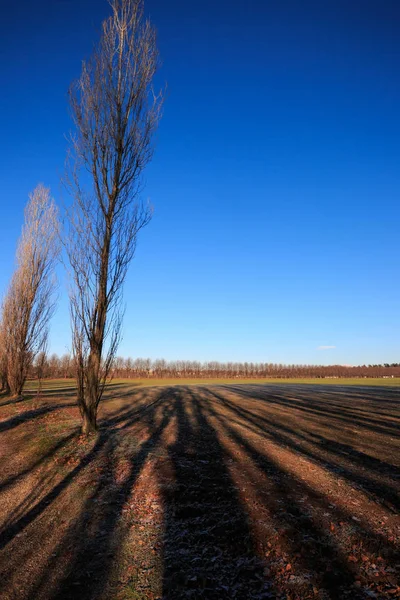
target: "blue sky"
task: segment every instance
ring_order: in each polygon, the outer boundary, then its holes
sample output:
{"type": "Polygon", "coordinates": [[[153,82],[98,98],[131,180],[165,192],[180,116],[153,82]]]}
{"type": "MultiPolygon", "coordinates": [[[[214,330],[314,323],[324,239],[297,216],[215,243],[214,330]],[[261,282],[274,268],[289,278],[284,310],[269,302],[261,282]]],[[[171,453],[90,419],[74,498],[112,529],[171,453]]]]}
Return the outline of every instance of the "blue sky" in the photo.
{"type": "MultiPolygon", "coordinates": [[[[150,198],[155,210],[153,222],[142,232],[125,287],[126,313],[120,355],[209,360],[240,360],[291,363],[368,363],[400,361],[400,262],[399,258],[400,192],[400,2],[386,0],[340,1],[193,0],[147,0],[146,9],[157,29],[163,65],[157,81],[169,83],[164,115],[157,137],[155,157],[146,172],[145,198],[150,198]]],[[[40,181],[50,186],[57,202],[69,202],[59,180],[63,170],[69,121],[67,102],[67,87],[80,72],[80,61],[89,55],[109,6],[105,0],[22,0],[3,8],[0,24],[0,64],[3,88],[0,97],[1,255],[0,290],[4,291],[13,269],[15,248],[29,191],[40,181]]],[[[59,304],[51,329],[51,350],[63,354],[70,346],[69,320],[64,275],[60,268],[59,304]]]]}

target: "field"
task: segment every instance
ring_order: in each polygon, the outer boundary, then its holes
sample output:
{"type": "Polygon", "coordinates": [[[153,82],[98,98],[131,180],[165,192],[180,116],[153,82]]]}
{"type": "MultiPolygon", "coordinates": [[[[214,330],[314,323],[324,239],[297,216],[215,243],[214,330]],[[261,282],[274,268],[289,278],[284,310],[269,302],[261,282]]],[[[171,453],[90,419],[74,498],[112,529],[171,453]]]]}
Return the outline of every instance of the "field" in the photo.
{"type": "MultiPolygon", "coordinates": [[[[277,384],[281,385],[292,384],[326,385],[357,386],[400,387],[400,378],[329,378],[325,379],[309,378],[276,379],[272,378],[264,379],[235,379],[229,378],[225,379],[217,378],[212,379],[198,378],[162,378],[158,379],[152,378],[145,378],[143,379],[114,379],[108,386],[113,386],[123,384],[127,384],[131,386],[164,386],[187,385],[219,385],[224,384],[228,385],[233,384],[277,384]]],[[[63,378],[57,379],[42,380],[42,388],[46,393],[51,392],[75,388],[75,383],[74,379],[63,378]]],[[[38,383],[35,379],[26,383],[25,392],[29,394],[37,391],[38,387],[38,383]]]]}
{"type": "Polygon", "coordinates": [[[114,382],[109,385],[100,412],[100,434],[88,439],[79,436],[79,416],[71,383],[60,380],[48,383],[39,399],[32,383],[24,400],[0,399],[0,600],[70,599],[95,600],[263,599],[337,599],[400,598],[400,393],[393,380],[339,382],[335,380],[312,383],[191,382],[178,382],[114,382]]]}

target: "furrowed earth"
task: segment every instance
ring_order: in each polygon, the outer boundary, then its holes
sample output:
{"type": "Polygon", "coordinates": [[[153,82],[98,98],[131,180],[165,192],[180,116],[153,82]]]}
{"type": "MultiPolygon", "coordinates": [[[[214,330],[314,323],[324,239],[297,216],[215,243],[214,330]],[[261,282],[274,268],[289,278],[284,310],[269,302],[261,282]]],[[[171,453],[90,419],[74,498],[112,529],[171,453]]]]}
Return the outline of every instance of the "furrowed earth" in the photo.
{"type": "Polygon", "coordinates": [[[273,598],[290,600],[400,598],[400,388],[362,385],[314,385],[307,383],[211,383],[195,385],[141,385],[116,381],[108,386],[99,412],[99,434],[86,438],[79,434],[80,421],[73,387],[64,382],[55,382],[38,395],[33,389],[20,399],[0,398],[0,596],[1,600],[68,599],[96,600],[263,599],[273,598]]]}

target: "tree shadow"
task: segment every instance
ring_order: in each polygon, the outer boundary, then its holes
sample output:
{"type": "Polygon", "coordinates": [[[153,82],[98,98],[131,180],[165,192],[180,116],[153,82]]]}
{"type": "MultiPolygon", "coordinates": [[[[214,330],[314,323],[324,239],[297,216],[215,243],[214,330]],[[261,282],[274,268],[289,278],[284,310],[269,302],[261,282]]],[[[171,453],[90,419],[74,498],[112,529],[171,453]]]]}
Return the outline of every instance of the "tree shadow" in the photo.
{"type": "MultiPolygon", "coordinates": [[[[71,385],[67,385],[63,387],[49,387],[43,388],[40,392],[40,398],[50,398],[54,397],[63,398],[76,397],[76,384],[71,385]]],[[[109,392],[117,392],[122,389],[126,389],[128,385],[130,390],[137,387],[141,387],[139,383],[134,382],[127,384],[115,382],[115,383],[110,382],[106,384],[103,400],[113,399],[109,392]]],[[[38,389],[30,389],[28,388],[23,390],[23,395],[19,401],[35,398],[38,394],[38,389]]],[[[15,403],[15,400],[11,400],[6,403],[15,403]]]]}
{"type": "Polygon", "coordinates": [[[46,452],[26,468],[15,474],[9,477],[0,483],[0,491],[3,491],[14,484],[25,476],[32,471],[38,468],[41,464],[45,462],[54,456],[72,440],[76,437],[76,431],[67,435],[58,442],[52,445],[51,449],[46,452]]]}
{"type": "MultiPolygon", "coordinates": [[[[53,484],[53,471],[43,474],[37,485],[16,508],[0,533],[0,549],[16,548],[16,538],[23,533],[32,536],[19,553],[10,556],[2,574],[3,586],[8,585],[32,555],[32,549],[44,535],[45,511],[57,505],[56,501],[74,486],[78,494],[91,474],[91,487],[86,489],[75,519],[65,526],[45,567],[32,583],[24,599],[66,600],[74,598],[93,600],[104,596],[127,538],[123,512],[149,459],[162,452],[165,459],[156,464],[164,508],[162,599],[251,600],[273,598],[306,598],[315,580],[327,599],[337,600],[366,597],[355,586],[356,568],[349,564],[336,540],[300,498],[309,498],[319,515],[330,514],[335,522],[351,520],[351,512],[334,506],[318,487],[312,487],[277,461],[268,449],[268,442],[304,458],[332,473],[338,473],[352,485],[366,491],[375,502],[383,499],[394,504],[387,482],[377,487],[377,475],[382,472],[386,478],[394,473],[395,466],[351,448],[342,438],[332,445],[319,432],[297,430],[293,411],[293,424],[279,422],[263,411],[268,400],[268,391],[234,386],[207,388],[181,386],[172,388],[140,388],[116,394],[110,389],[109,399],[121,400],[121,404],[107,405],[100,420],[100,433],[82,459],[53,484]],[[257,520],[263,513],[268,514],[280,543],[286,547],[287,560],[299,566],[306,575],[304,580],[270,569],[268,537],[261,537],[257,520]],[[252,498],[261,511],[257,517],[243,488],[254,480],[252,498]],[[135,439],[133,426],[140,425],[146,433],[145,439],[135,439]],[[122,480],[116,474],[122,457],[127,467],[122,480]],[[235,393],[235,401],[226,395],[235,393]],[[364,471],[355,473],[359,465],[364,471]]],[[[353,523],[353,529],[365,542],[365,546],[396,562],[398,555],[388,542],[368,528],[367,523],[353,523]]],[[[64,448],[75,434],[70,433],[55,444],[29,468],[35,468],[64,448]]],[[[274,392],[272,402],[273,407],[294,408],[274,392]]],[[[2,483],[6,489],[26,473],[26,469],[2,483]]],[[[70,404],[41,407],[49,411],[70,404]]],[[[335,418],[327,407],[326,421],[335,418]]],[[[312,419],[320,418],[318,411],[313,411],[312,419]]],[[[24,421],[10,421],[13,427],[24,421]]]]}
{"type": "MultiPolygon", "coordinates": [[[[318,491],[281,467],[273,457],[264,452],[244,435],[246,419],[243,419],[240,432],[232,423],[233,408],[223,414],[215,409],[214,391],[203,389],[203,395],[199,402],[203,404],[204,410],[217,421],[221,430],[221,437],[232,440],[248,458],[251,464],[264,474],[270,483],[270,488],[264,498],[261,489],[256,491],[257,500],[268,509],[269,514],[274,515],[275,527],[286,538],[291,555],[325,592],[326,597],[335,599],[365,597],[363,592],[354,587],[355,579],[359,577],[359,571],[351,566],[329,531],[302,502],[301,498],[309,498],[322,515],[330,515],[336,523],[353,518],[351,513],[332,505],[330,500],[325,496],[322,490],[318,491]]],[[[374,533],[365,522],[352,523],[351,528],[357,529],[365,549],[386,556],[390,564],[396,564],[400,557],[399,549],[389,542],[386,536],[374,533]]],[[[292,448],[289,443],[285,446],[297,453],[297,448],[292,448]]],[[[240,468],[242,472],[246,472],[246,462],[240,468]]],[[[222,402],[223,398],[217,395],[218,400],[222,402]]]]}
{"type": "MultiPolygon", "coordinates": [[[[86,600],[97,598],[107,583],[111,568],[123,543],[124,532],[118,530],[123,508],[130,497],[136,481],[146,461],[159,442],[163,432],[172,416],[173,410],[167,394],[162,394],[140,416],[149,426],[149,437],[125,458],[129,461],[129,472],[122,483],[117,484],[114,477],[118,452],[125,432],[132,424],[134,416],[125,414],[119,418],[114,417],[104,423],[104,433],[100,435],[106,439],[102,451],[104,462],[96,487],[83,507],[80,518],[71,528],[55,553],[55,560],[59,560],[64,555],[66,548],[73,546],[74,555],[68,566],[68,570],[64,577],[58,584],[53,596],[56,600],[72,599],[79,589],[79,599],[86,600]],[[110,431],[110,427],[115,426],[119,422],[124,423],[120,429],[110,431]],[[159,419],[155,412],[157,408],[160,408],[159,419]]],[[[45,578],[35,588],[36,596],[46,584],[45,578]]]]}
{"type": "Polygon", "coordinates": [[[174,401],[177,431],[176,440],[168,446],[174,480],[174,485],[165,491],[164,575],[163,584],[163,599],[202,598],[209,600],[226,598],[233,599],[270,598],[270,586],[263,573],[264,565],[256,553],[246,514],[241,505],[236,488],[225,464],[224,451],[209,421],[197,396],[188,388],[178,387],[174,392],[174,401]]]}
{"type": "MultiPolygon", "coordinates": [[[[41,477],[36,486],[11,514],[0,535],[0,548],[4,548],[32,525],[36,523],[36,530],[44,512],[52,506],[56,500],[70,488],[72,483],[82,484],[81,475],[93,472],[95,485],[81,507],[79,515],[63,534],[45,569],[30,590],[28,598],[77,598],[84,599],[97,598],[106,583],[116,555],[123,541],[118,530],[121,512],[148,457],[159,441],[163,431],[170,419],[172,409],[166,392],[155,394],[151,402],[144,401],[140,406],[124,406],[108,413],[100,422],[100,430],[93,446],[73,469],[55,485],[51,487],[54,469],[41,477]],[[149,434],[148,439],[140,444],[133,443],[129,436],[129,427],[138,422],[146,423],[149,434]],[[124,458],[129,461],[129,473],[122,483],[116,483],[114,470],[123,447],[124,458]]],[[[13,579],[15,571],[24,567],[20,560],[26,560],[31,554],[23,549],[22,555],[10,560],[2,575],[4,586],[13,579]]],[[[46,456],[50,456],[64,445],[61,441],[46,456]]]]}
{"type": "Polygon", "coordinates": [[[3,402],[0,403],[0,407],[19,404],[22,403],[28,399],[28,398],[23,396],[17,397],[11,397],[5,394],[0,396],[0,397],[4,397],[8,399],[7,400],[3,402]]]}
{"type": "Polygon", "coordinates": [[[62,408],[70,407],[74,407],[77,405],[75,403],[67,405],[65,404],[48,405],[33,409],[24,411],[9,419],[4,421],[0,421],[0,433],[9,430],[13,429],[24,423],[29,422],[35,419],[42,417],[62,408]]]}
{"type": "MultiPolygon", "coordinates": [[[[251,410],[240,406],[213,390],[209,390],[217,400],[241,420],[240,425],[247,429],[251,426],[258,434],[273,439],[276,443],[289,448],[298,454],[304,456],[321,465],[334,475],[339,475],[344,478],[352,485],[356,485],[374,500],[387,506],[396,515],[400,507],[399,487],[395,485],[395,480],[400,477],[400,468],[385,461],[370,456],[343,443],[332,441],[312,432],[307,432],[307,436],[295,429],[274,421],[272,424],[269,418],[254,414],[251,410]],[[392,481],[392,485],[388,482],[392,481]]],[[[254,394],[253,399],[258,398],[254,394]]],[[[272,402],[277,403],[276,399],[272,402]]]]}
{"type": "MultiPolygon", "coordinates": [[[[319,386],[309,387],[307,393],[302,387],[299,391],[290,385],[283,387],[271,386],[272,390],[266,386],[223,386],[224,389],[234,391],[247,398],[257,401],[264,401],[268,403],[295,409],[314,417],[351,425],[356,420],[360,426],[374,433],[380,433],[394,437],[400,437],[399,425],[382,419],[374,418],[375,413],[380,409],[373,400],[371,407],[372,411],[367,417],[356,411],[357,407],[352,403],[358,401],[358,397],[352,390],[345,392],[350,388],[343,388],[341,394],[346,393],[346,397],[342,402],[332,403],[332,395],[340,393],[334,389],[331,396],[329,389],[319,391],[319,386]],[[295,399],[288,397],[288,392],[296,393],[295,399]]],[[[389,400],[383,398],[381,408],[383,404],[389,400]]],[[[372,395],[375,390],[371,388],[372,395]]],[[[399,407],[398,401],[395,406],[399,407]]],[[[364,392],[363,397],[368,393],[364,392]]]]}

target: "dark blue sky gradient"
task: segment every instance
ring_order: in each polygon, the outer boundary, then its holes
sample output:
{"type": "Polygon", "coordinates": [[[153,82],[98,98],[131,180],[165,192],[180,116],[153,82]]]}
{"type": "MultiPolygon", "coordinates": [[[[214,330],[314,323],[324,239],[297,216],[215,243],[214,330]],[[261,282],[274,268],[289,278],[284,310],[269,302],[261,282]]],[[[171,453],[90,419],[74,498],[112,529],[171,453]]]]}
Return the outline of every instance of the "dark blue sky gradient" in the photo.
{"type": "MultiPolygon", "coordinates": [[[[150,198],[155,208],[154,219],[141,236],[124,295],[127,306],[121,354],[128,356],[310,363],[367,363],[400,361],[400,270],[399,266],[400,184],[400,2],[387,0],[339,1],[219,1],[147,0],[146,9],[157,29],[163,65],[156,83],[169,82],[164,115],[157,137],[155,158],[146,172],[145,196],[150,198]],[[318,346],[337,346],[329,351],[318,350],[318,346]]],[[[71,126],[67,106],[67,90],[71,80],[79,75],[81,60],[89,55],[109,6],[101,0],[22,0],[10,6],[3,4],[0,25],[1,92],[0,96],[1,252],[0,289],[4,290],[10,277],[27,194],[40,181],[50,186],[58,203],[69,201],[59,182],[63,169],[67,134],[71,126]]],[[[71,344],[64,277],[60,268],[59,309],[52,323],[51,349],[63,353],[71,344]]]]}

